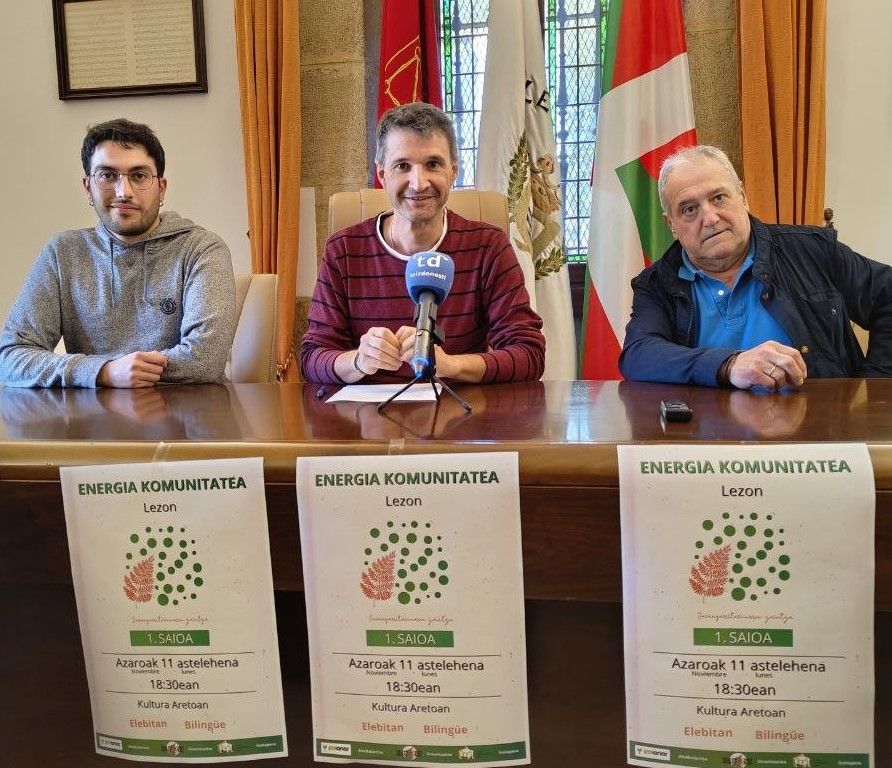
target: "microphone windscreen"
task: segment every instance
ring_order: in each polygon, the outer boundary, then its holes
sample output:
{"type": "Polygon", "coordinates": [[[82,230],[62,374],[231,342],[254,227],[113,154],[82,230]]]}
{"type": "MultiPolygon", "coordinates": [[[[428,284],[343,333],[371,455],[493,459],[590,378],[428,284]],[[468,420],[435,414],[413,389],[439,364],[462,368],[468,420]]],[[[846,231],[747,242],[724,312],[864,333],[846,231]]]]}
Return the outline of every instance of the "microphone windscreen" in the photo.
{"type": "Polygon", "coordinates": [[[451,289],[454,277],[454,262],[448,255],[433,251],[426,251],[412,255],[407,261],[405,276],[408,292],[413,302],[418,303],[423,292],[428,291],[433,292],[436,297],[437,305],[442,304],[451,289]]]}

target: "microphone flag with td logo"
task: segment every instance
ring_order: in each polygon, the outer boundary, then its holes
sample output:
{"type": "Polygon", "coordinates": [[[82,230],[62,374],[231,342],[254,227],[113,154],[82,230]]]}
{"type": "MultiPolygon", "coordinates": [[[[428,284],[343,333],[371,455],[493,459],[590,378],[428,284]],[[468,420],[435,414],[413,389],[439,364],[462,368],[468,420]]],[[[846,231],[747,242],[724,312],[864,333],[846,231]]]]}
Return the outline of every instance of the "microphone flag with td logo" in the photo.
{"type": "Polygon", "coordinates": [[[416,329],[414,350],[411,362],[416,378],[427,371],[432,362],[432,333],[434,329],[438,306],[442,304],[451,289],[454,277],[454,262],[448,255],[434,251],[425,251],[413,255],[408,259],[405,276],[409,296],[416,305],[415,318],[416,329]]]}

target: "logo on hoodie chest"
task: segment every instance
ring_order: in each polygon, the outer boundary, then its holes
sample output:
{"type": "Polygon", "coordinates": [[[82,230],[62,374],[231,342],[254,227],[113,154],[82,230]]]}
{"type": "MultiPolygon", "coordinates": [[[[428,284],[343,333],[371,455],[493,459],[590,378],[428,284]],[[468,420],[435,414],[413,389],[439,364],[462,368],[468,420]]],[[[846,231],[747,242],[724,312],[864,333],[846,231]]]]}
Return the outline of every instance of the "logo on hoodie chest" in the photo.
{"type": "Polygon", "coordinates": [[[163,313],[167,315],[171,315],[175,313],[177,309],[177,304],[174,300],[169,298],[164,298],[160,303],[160,308],[163,313]]]}

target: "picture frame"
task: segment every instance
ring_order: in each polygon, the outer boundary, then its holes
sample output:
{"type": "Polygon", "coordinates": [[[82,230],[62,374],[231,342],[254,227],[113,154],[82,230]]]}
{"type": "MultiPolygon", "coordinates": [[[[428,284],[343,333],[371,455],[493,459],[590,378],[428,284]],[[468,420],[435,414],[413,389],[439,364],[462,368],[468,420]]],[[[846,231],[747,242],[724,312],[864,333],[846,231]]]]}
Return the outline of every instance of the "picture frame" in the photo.
{"type": "Polygon", "coordinates": [[[61,100],[198,92],[208,92],[203,11],[203,0],[52,0],[59,96],[61,100]]]}

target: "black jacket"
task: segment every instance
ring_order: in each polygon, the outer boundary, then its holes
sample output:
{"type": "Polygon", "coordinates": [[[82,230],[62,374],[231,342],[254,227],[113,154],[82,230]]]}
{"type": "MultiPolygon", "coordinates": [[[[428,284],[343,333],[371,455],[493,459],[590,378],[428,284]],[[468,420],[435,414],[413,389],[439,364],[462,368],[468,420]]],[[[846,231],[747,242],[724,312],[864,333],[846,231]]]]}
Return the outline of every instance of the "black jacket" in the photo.
{"type": "MultiPolygon", "coordinates": [[[[787,333],[805,359],[809,376],[815,378],[892,376],[892,267],[867,259],[837,240],[835,229],[785,225],[766,225],[751,216],[752,235],[755,239],[754,275],[766,286],[761,296],[762,304],[787,333]],[[849,321],[870,330],[869,350],[865,359],[849,321]]],[[[677,277],[682,262],[680,245],[676,240],[661,259],[633,279],[633,307],[620,360],[620,370],[626,379],[716,386],[716,376],[723,361],[736,350],[725,348],[694,348],[698,334],[698,316],[690,282],[677,277]]]]}

